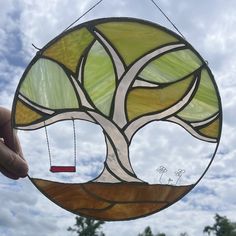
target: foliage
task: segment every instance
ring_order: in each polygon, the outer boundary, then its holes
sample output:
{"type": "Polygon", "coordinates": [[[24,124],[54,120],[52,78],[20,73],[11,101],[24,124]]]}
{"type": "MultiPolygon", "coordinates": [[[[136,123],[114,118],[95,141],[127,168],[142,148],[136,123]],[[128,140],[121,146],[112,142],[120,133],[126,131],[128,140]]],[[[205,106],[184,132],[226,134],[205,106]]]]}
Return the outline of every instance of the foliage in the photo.
{"type": "Polygon", "coordinates": [[[100,221],[94,220],[89,218],[81,217],[76,216],[76,222],[73,228],[71,227],[70,226],[67,230],[72,232],[76,232],[79,236],[105,236],[105,234],[101,231],[102,232],[98,232],[98,231],[105,222],[104,221],[100,221]]]}
{"type": "Polygon", "coordinates": [[[144,231],[144,232],[138,235],[139,236],[154,236],[150,227],[151,226],[147,226],[144,231]]]}
{"type": "MultiPolygon", "coordinates": [[[[224,216],[220,216],[219,214],[216,214],[214,218],[215,218],[215,224],[214,222],[213,226],[205,226],[203,232],[208,234],[208,236],[212,235],[217,236],[236,236],[236,222],[231,222],[228,218],[224,216]]],[[[144,232],[138,235],[139,236],[166,236],[166,234],[164,233],[153,234],[151,229],[149,225],[148,227],[145,228],[144,232]]],[[[189,236],[189,234],[185,232],[179,234],[179,236],[189,236]]]]}
{"type": "Polygon", "coordinates": [[[143,233],[137,235],[140,236],[165,236],[167,235],[163,233],[159,233],[155,235],[153,234],[151,229],[150,226],[147,226],[144,231],[143,233]]]}
{"type": "Polygon", "coordinates": [[[232,222],[224,216],[221,216],[217,214],[215,216],[215,224],[214,222],[213,226],[206,226],[203,231],[203,232],[209,234],[207,235],[225,236],[236,236],[236,223],[232,222]]]}
{"type": "MultiPolygon", "coordinates": [[[[77,233],[80,236],[105,236],[105,235],[102,231],[98,232],[101,228],[101,226],[105,223],[104,221],[94,220],[89,218],[81,217],[76,216],[76,222],[74,226],[75,227],[70,227],[66,230],[77,233]]],[[[211,226],[205,226],[203,232],[206,233],[210,236],[210,235],[221,236],[236,236],[236,222],[231,222],[227,217],[216,214],[214,218],[215,218],[215,223],[211,226]]],[[[148,226],[144,229],[143,233],[139,233],[138,236],[167,236],[165,233],[161,233],[153,234],[152,230],[150,226],[148,226]]],[[[189,236],[189,234],[185,232],[178,235],[181,236],[189,236]]]]}

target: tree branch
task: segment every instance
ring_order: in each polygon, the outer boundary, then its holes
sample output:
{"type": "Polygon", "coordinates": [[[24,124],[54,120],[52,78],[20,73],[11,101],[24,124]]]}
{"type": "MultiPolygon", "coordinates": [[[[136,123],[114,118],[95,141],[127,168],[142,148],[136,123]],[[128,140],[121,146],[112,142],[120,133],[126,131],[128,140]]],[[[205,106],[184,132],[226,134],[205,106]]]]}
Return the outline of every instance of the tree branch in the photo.
{"type": "Polygon", "coordinates": [[[193,127],[177,117],[173,116],[174,117],[169,117],[169,118],[165,120],[170,121],[177,124],[181,126],[193,136],[203,141],[209,142],[213,142],[213,143],[217,142],[217,139],[213,138],[209,138],[202,135],[196,131],[193,127]]]}
{"type": "Polygon", "coordinates": [[[159,87],[159,85],[155,83],[152,83],[147,81],[136,79],[132,87],[134,88],[135,87],[145,87],[154,88],[157,87],[155,88],[159,87]]]}
{"type": "Polygon", "coordinates": [[[44,113],[48,115],[51,115],[56,112],[52,110],[44,107],[38,106],[34,103],[33,103],[20,93],[19,94],[18,98],[24,102],[28,105],[32,107],[38,111],[44,113]]]}
{"type": "Polygon", "coordinates": [[[191,126],[194,127],[198,127],[203,126],[209,123],[214,120],[218,117],[219,113],[217,112],[216,114],[209,118],[203,121],[197,122],[191,122],[191,126]]]}
{"type": "Polygon", "coordinates": [[[46,125],[50,125],[59,121],[66,120],[76,119],[88,121],[94,123],[96,123],[86,112],[82,111],[63,111],[63,112],[58,114],[58,113],[53,115],[45,121],[45,120],[38,122],[38,123],[27,126],[17,126],[17,129],[24,130],[33,130],[41,128],[45,126],[46,125]]]}
{"type": "Polygon", "coordinates": [[[152,52],[147,54],[141,58],[132,65],[127,72],[124,73],[116,91],[114,103],[114,110],[113,119],[118,126],[122,128],[127,122],[125,112],[125,98],[129,88],[142,68],[151,60],[156,57],[161,55],[165,52],[167,52],[177,48],[181,48],[185,46],[185,44],[175,44],[171,45],[168,45],[161,48],[159,48],[152,52]]]}
{"type": "MultiPolygon", "coordinates": [[[[81,85],[79,81],[80,80],[76,80],[71,74],[71,78],[74,85],[76,89],[76,91],[79,96],[82,106],[92,109],[95,109],[89,102],[86,97],[86,96],[81,87],[81,85]]],[[[79,74],[81,73],[81,70],[79,70],[80,72],[79,74]]],[[[79,75],[79,77],[80,78],[81,75],[79,75]]]]}
{"type": "Polygon", "coordinates": [[[84,56],[82,56],[79,68],[79,71],[78,78],[77,78],[79,83],[81,84],[82,82],[82,66],[84,63],[84,56]]]}
{"type": "Polygon", "coordinates": [[[143,117],[138,118],[129,124],[126,128],[124,132],[130,142],[133,136],[140,128],[149,123],[153,121],[163,120],[164,118],[172,116],[172,114],[176,113],[182,108],[192,99],[192,95],[194,94],[198,87],[199,76],[196,76],[195,80],[190,90],[184,97],[184,98],[174,105],[167,109],[163,111],[156,114],[147,115],[141,116],[143,117]]]}
{"type": "Polygon", "coordinates": [[[101,35],[98,31],[94,30],[94,32],[98,38],[99,38],[103,45],[110,53],[115,66],[116,71],[118,80],[120,80],[125,71],[125,67],[120,57],[113,47],[110,44],[106,39],[105,37],[101,35]]]}

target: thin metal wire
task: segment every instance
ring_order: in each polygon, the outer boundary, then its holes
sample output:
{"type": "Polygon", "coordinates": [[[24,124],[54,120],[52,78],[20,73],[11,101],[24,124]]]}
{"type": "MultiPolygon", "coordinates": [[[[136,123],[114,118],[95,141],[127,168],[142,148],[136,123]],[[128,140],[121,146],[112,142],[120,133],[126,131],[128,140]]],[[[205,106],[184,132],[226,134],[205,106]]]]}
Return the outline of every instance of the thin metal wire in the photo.
{"type": "Polygon", "coordinates": [[[74,118],[72,118],[73,126],[73,130],[74,144],[74,166],[76,166],[77,153],[77,149],[76,151],[77,148],[76,135],[76,129],[75,122],[74,118]]]}
{"type": "Polygon", "coordinates": [[[185,37],[177,27],[171,20],[164,12],[157,4],[154,0],[150,0],[157,8],[164,16],[171,24],[183,38],[186,40],[186,38],[185,37]]]}
{"type": "MultiPolygon", "coordinates": [[[[92,10],[102,2],[104,0],[101,0],[96,3],[85,12],[78,18],[73,22],[66,28],[61,32],[64,33],[66,31],[77,22],[92,10]]],[[[41,51],[41,49],[36,46],[32,43],[32,45],[36,50],[41,51]]]]}
{"type": "Polygon", "coordinates": [[[32,43],[32,45],[36,50],[40,51],[41,49],[36,46],[32,43]]]}
{"type": "Polygon", "coordinates": [[[175,185],[177,185],[180,180],[182,176],[185,172],[185,170],[183,169],[179,169],[179,170],[175,172],[175,174],[178,178],[175,185]]]}
{"type": "Polygon", "coordinates": [[[96,3],[85,12],[78,18],[67,27],[63,32],[65,32],[67,30],[76,23],[87,14],[101,3],[103,0],[101,0],[96,3]]]}
{"type": "Polygon", "coordinates": [[[162,178],[165,172],[166,173],[168,171],[167,168],[163,167],[165,166],[160,166],[159,169],[155,170],[160,173],[160,176],[159,181],[161,185],[162,183],[162,178]]]}
{"type": "Polygon", "coordinates": [[[47,130],[46,125],[44,120],[44,124],[46,139],[47,145],[49,158],[50,168],[52,165],[52,159],[50,147],[49,143],[49,139],[47,130]]]}

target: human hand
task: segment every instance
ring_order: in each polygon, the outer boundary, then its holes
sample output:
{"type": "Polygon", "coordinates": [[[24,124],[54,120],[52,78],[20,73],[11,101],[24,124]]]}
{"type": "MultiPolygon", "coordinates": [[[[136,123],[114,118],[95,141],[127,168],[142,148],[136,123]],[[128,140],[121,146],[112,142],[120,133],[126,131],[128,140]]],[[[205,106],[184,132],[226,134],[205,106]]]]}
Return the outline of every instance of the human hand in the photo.
{"type": "Polygon", "coordinates": [[[27,163],[23,157],[23,155],[19,140],[16,133],[12,128],[11,123],[11,112],[8,110],[4,108],[0,107],[0,172],[9,178],[14,179],[18,179],[21,177],[26,177],[28,172],[28,167],[27,163]]]}

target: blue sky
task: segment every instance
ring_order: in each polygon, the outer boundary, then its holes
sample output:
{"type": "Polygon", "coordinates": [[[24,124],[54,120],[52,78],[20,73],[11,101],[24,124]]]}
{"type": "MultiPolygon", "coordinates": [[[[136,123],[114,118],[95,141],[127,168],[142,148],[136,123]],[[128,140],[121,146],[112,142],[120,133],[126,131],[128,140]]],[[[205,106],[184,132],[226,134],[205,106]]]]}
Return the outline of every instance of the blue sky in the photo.
{"type": "MultiPolygon", "coordinates": [[[[235,118],[236,102],[236,53],[236,34],[235,30],[236,18],[235,12],[236,4],[235,0],[178,0],[159,0],[159,5],[170,17],[187,39],[209,64],[219,88],[222,100],[224,117],[222,138],[215,160],[207,173],[195,189],[174,205],[161,212],[148,217],[128,222],[109,222],[104,225],[103,230],[107,236],[136,235],[149,225],[155,232],[165,232],[170,236],[178,236],[182,232],[187,232],[193,236],[203,235],[202,230],[206,224],[213,224],[213,216],[217,213],[228,216],[231,220],[236,221],[236,176],[235,172],[236,164],[236,122],[235,118]]],[[[66,0],[43,0],[39,1],[23,0],[0,0],[1,5],[0,12],[1,19],[0,24],[0,105],[10,109],[12,104],[15,90],[25,68],[36,53],[32,43],[41,48],[61,32],[96,1],[66,0]]],[[[131,148],[131,161],[135,162],[134,167],[136,172],[144,179],[155,182],[158,178],[156,167],[163,165],[167,165],[171,178],[176,169],[184,167],[187,171],[182,181],[193,181],[197,179],[204,169],[209,160],[207,156],[212,147],[204,146],[188,136],[185,132],[166,123],[159,125],[150,125],[135,136],[131,148]]],[[[56,206],[47,199],[26,179],[15,181],[0,176],[0,200],[1,204],[0,219],[0,236],[26,236],[30,235],[41,236],[60,236],[71,235],[65,230],[74,223],[74,215],[56,206]]],[[[71,177],[72,181],[86,181],[100,168],[105,154],[105,148],[104,139],[100,128],[90,124],[77,123],[79,130],[77,136],[79,143],[79,153],[81,160],[79,164],[80,175],[75,178],[71,177]]],[[[126,16],[146,19],[157,23],[174,30],[172,26],[148,0],[116,0],[110,1],[104,0],[102,4],[80,21],[81,22],[96,18],[115,16],[126,16]]],[[[48,174],[48,160],[44,133],[40,131],[34,133],[19,133],[25,155],[30,164],[30,173],[36,176],[46,176],[57,179],[57,177],[48,174]]],[[[57,127],[52,127],[49,134],[55,145],[54,151],[62,155],[68,149],[60,149],[63,139],[69,150],[72,146],[69,138],[62,139],[62,134],[57,132],[57,127]]],[[[61,126],[66,128],[67,124],[61,126]]]]}

